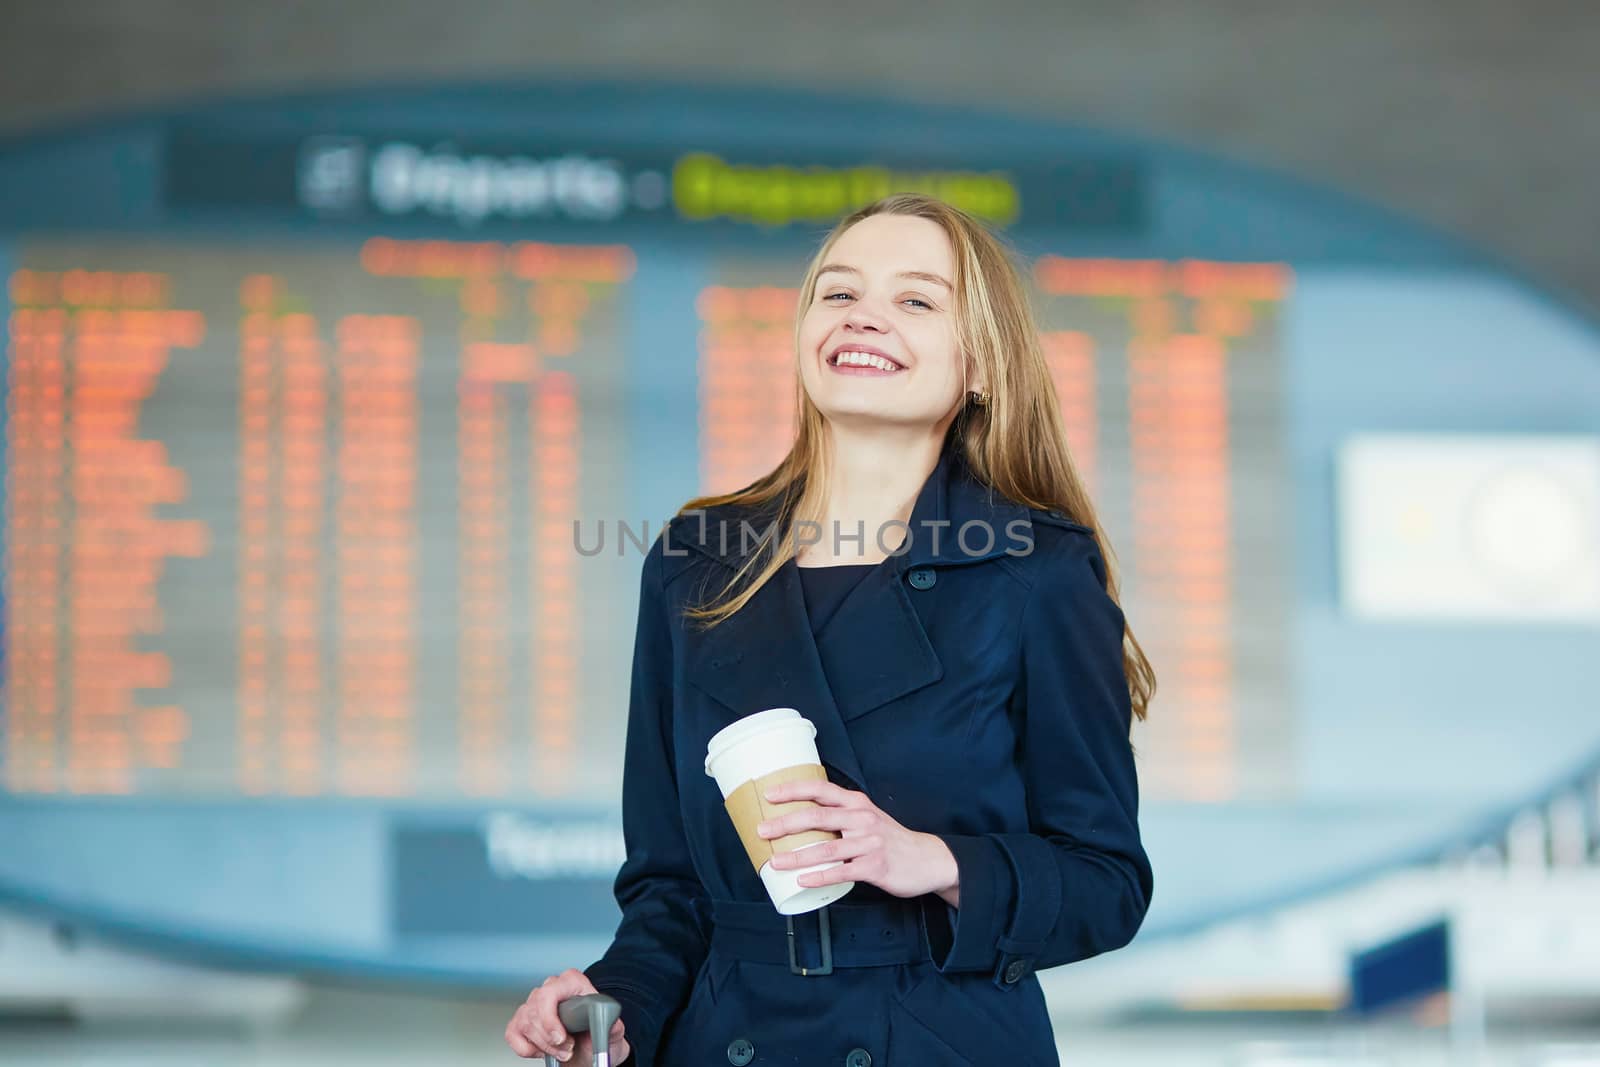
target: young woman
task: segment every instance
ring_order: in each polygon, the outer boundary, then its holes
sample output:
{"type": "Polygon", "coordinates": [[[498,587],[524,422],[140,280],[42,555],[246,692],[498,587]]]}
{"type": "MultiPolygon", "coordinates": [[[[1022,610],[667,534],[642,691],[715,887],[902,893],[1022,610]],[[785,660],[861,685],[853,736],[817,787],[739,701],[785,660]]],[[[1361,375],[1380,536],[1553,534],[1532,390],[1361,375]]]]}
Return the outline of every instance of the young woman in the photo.
{"type": "Polygon", "coordinates": [[[614,885],[623,921],[601,961],[548,978],[515,1013],[505,1036],[515,1052],[589,1062],[590,1037],[565,1034],[554,1008],[566,997],[599,990],[623,1005],[609,1038],[611,1062],[653,1067],[766,1064],[902,1067],[1060,1063],[1036,972],[1125,946],[1138,930],[1152,897],[1152,872],[1137,828],[1138,789],[1129,729],[1154,694],[1154,673],[1125,623],[1102,532],[1068,453],[1061,414],[1021,280],[1003,244],[974,219],[931,197],[902,193],[847,216],[826,240],[803,280],[796,334],[799,425],[795,446],[774,471],[741,491],[689,501],[643,560],[623,782],[625,860],[614,885]],[[773,819],[765,837],[826,828],[842,836],[778,867],[842,860],[802,884],[856,883],[845,898],[789,921],[775,910],[703,765],[708,738],[732,720],[769,707],[794,707],[814,723],[827,780],[778,786],[768,799],[816,803],[773,819]]]}

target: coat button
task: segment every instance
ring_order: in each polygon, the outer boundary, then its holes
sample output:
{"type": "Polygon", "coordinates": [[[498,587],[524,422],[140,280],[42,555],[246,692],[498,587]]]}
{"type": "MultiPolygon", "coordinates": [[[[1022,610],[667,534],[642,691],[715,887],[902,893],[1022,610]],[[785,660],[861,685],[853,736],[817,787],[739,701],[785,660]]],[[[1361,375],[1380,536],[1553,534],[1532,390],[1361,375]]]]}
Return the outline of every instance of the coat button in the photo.
{"type": "Polygon", "coordinates": [[[871,1067],[872,1058],[866,1050],[861,1048],[855,1048],[849,1052],[845,1060],[845,1067],[871,1067]]]}
{"type": "Polygon", "coordinates": [[[729,1062],[737,1067],[743,1067],[751,1062],[754,1057],[754,1049],[752,1043],[747,1040],[740,1038],[730,1043],[727,1049],[727,1057],[729,1062]]]}
{"type": "Polygon", "coordinates": [[[932,569],[918,568],[909,572],[909,580],[911,585],[918,590],[925,590],[930,588],[936,583],[936,574],[932,569]]]}
{"type": "Polygon", "coordinates": [[[1027,962],[1023,960],[1015,960],[1009,965],[1004,973],[1004,979],[1006,983],[1013,984],[1019,981],[1026,975],[1028,968],[1027,962]]]}

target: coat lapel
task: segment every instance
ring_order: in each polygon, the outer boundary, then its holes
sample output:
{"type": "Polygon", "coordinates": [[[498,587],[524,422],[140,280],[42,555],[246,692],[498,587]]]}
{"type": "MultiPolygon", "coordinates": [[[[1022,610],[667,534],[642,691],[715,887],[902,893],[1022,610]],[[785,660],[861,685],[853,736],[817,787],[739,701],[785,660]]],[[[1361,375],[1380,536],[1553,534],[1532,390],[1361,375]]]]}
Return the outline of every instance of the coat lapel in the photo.
{"type": "Polygon", "coordinates": [[[899,698],[943,678],[943,665],[912,602],[913,594],[893,557],[870,571],[847,597],[815,640],[824,675],[829,680],[841,717],[848,722],[899,698]]]}
{"type": "MultiPolygon", "coordinates": [[[[935,593],[911,588],[906,576],[914,569],[973,563],[1003,555],[1014,542],[1006,524],[1027,517],[1026,509],[997,496],[973,478],[949,445],[919,494],[910,519],[910,548],[873,569],[849,595],[819,636],[814,640],[795,562],[789,559],[740,611],[705,632],[687,625],[686,669],[688,680],[729,709],[728,721],[771,707],[792,706],[816,725],[819,757],[853,788],[868,790],[846,723],[943,678],[944,668],[913,597],[931,598],[935,593]],[[991,523],[995,543],[990,551],[969,555],[956,544],[956,530],[974,518],[991,523]]],[[[685,546],[722,564],[701,595],[712,595],[758,546],[776,512],[724,507],[676,516],[671,523],[671,544],[685,546]],[[752,533],[741,539],[741,521],[752,533]]]]}
{"type": "Polygon", "coordinates": [[[819,757],[854,788],[865,789],[863,774],[813,641],[795,565],[791,559],[738,612],[706,631],[697,630],[695,622],[687,624],[687,680],[728,708],[728,721],[772,707],[793,707],[816,726],[819,757]]]}

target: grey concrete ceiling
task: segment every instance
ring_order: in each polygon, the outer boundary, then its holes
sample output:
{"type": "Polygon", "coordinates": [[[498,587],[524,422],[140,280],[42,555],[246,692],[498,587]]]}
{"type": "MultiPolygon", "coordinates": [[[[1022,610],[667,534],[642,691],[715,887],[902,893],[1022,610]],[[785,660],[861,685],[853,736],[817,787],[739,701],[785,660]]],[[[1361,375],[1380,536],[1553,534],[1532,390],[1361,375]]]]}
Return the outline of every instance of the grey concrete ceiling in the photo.
{"type": "Polygon", "coordinates": [[[685,0],[676,4],[536,2],[529,0],[5,0],[0,25],[0,133],[27,130],[63,120],[221,94],[398,81],[519,76],[661,77],[707,83],[826,88],[997,108],[1147,134],[1331,184],[1462,235],[1593,307],[1600,306],[1600,105],[1600,0],[1387,0],[1126,0],[1119,4],[990,2],[764,3],[757,0],[685,0]]]}

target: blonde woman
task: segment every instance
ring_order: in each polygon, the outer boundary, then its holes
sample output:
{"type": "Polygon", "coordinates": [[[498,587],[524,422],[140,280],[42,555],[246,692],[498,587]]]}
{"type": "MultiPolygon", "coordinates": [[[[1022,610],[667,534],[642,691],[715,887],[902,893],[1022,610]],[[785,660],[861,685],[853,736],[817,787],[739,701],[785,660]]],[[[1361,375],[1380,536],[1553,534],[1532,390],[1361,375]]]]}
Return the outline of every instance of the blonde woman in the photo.
{"type": "Polygon", "coordinates": [[[1128,944],[1150,906],[1153,874],[1138,829],[1138,786],[1129,733],[1154,692],[1154,674],[1125,622],[1104,536],[1068,452],[1062,419],[1022,282],[1004,245],[973,218],[934,198],[901,193],[853,212],[826,239],[803,279],[796,329],[798,424],[794,447],[770,474],[734,493],[689,500],[643,562],[622,793],[627,856],[614,885],[623,920],[602,960],[549,977],[516,1012],[505,1035],[515,1052],[589,1062],[590,1037],[564,1033],[554,1008],[563,998],[599,990],[623,1005],[606,1050],[613,1065],[697,1067],[720,1063],[908,1067],[1060,1063],[1036,973],[1128,944]],[[813,800],[762,828],[767,838],[818,828],[839,832],[803,861],[842,860],[801,884],[856,883],[842,900],[788,920],[776,911],[703,764],[708,738],[736,718],[769,707],[794,707],[814,722],[827,780],[776,786],[771,801],[813,800]]]}

